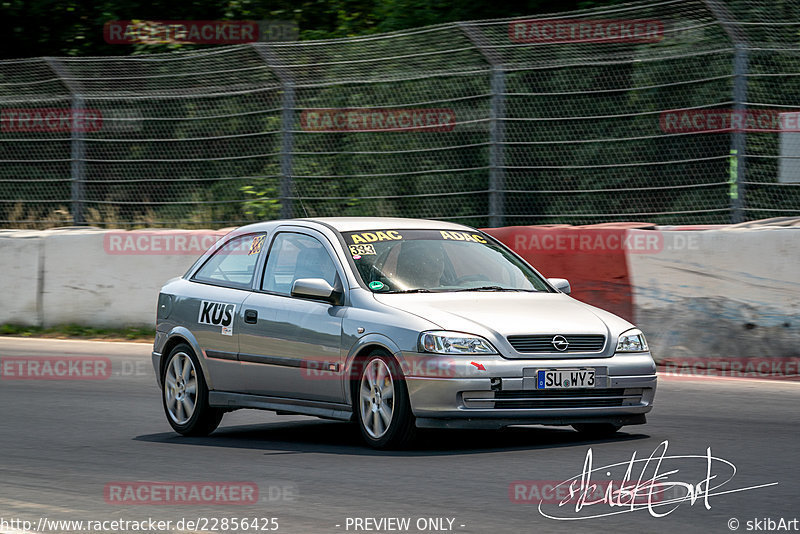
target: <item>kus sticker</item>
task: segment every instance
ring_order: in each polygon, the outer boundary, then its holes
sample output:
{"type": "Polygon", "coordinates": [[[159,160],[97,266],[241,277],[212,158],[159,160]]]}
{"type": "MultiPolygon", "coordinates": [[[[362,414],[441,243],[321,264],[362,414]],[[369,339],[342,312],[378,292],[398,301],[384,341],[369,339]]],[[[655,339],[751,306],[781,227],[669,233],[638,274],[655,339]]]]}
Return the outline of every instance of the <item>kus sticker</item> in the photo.
{"type": "Polygon", "coordinates": [[[233,323],[235,308],[235,304],[230,304],[207,301],[202,301],[199,312],[198,323],[221,327],[221,335],[233,336],[233,323]]]}

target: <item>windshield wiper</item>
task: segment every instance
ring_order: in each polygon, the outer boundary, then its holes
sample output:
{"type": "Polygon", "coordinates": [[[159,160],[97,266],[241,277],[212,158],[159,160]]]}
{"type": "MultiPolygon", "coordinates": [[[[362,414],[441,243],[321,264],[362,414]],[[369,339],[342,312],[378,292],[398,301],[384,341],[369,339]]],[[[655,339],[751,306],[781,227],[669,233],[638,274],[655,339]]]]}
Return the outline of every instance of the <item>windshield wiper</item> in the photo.
{"type": "Polygon", "coordinates": [[[453,290],[455,292],[480,291],[508,291],[512,292],[527,291],[531,291],[531,290],[512,288],[507,288],[499,286],[492,285],[490,286],[482,286],[478,287],[468,288],[453,290]]]}
{"type": "Polygon", "coordinates": [[[413,289],[397,290],[382,292],[383,293],[417,293],[430,293],[432,292],[428,289],[424,288],[415,288],[413,289]]]}

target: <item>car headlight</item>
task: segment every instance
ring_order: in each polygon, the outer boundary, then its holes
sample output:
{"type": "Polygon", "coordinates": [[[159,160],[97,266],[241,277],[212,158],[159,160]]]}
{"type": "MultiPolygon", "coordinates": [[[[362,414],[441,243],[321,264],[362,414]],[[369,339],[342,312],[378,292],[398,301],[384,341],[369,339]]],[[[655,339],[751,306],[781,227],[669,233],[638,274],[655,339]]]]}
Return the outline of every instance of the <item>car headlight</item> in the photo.
{"type": "Polygon", "coordinates": [[[419,343],[422,351],[431,353],[442,354],[496,354],[497,352],[491,344],[485,339],[479,336],[455,332],[439,331],[432,332],[423,332],[420,336],[419,343]]]}
{"type": "Polygon", "coordinates": [[[644,352],[649,350],[644,334],[639,329],[633,329],[625,332],[620,336],[616,348],[616,352],[644,352]]]}

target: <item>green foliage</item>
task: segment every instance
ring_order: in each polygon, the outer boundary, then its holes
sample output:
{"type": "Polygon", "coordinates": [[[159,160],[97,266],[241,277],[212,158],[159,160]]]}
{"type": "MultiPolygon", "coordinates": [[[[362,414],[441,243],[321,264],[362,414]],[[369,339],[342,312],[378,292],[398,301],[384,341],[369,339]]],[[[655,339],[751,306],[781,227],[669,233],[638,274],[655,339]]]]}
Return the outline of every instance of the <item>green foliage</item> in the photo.
{"type": "Polygon", "coordinates": [[[110,45],[103,41],[103,25],[110,20],[291,20],[298,24],[302,39],[325,39],[399,30],[447,22],[526,15],[543,12],[564,11],[595,5],[619,3],[613,0],[587,2],[551,0],[512,0],[508,2],[459,2],[450,0],[286,0],[162,0],[3,0],[0,4],[0,58],[51,56],[81,56],[142,54],[198,47],[173,45],[110,45]]]}
{"type": "Polygon", "coordinates": [[[152,328],[134,326],[114,329],[89,327],[75,324],[68,324],[45,328],[41,327],[10,324],[0,324],[0,336],[33,337],[64,338],[95,339],[120,340],[152,341],[156,331],[152,328]]]}
{"type": "Polygon", "coordinates": [[[267,184],[260,180],[257,184],[243,186],[240,190],[252,199],[244,202],[244,213],[249,217],[255,220],[268,220],[278,218],[281,207],[276,186],[267,184]]]}

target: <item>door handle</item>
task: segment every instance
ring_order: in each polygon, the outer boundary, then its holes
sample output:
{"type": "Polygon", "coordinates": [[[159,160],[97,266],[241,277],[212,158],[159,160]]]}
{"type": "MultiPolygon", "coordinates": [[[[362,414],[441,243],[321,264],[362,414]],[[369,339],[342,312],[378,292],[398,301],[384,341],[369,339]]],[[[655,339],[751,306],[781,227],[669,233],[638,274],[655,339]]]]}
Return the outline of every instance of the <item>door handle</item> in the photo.
{"type": "Polygon", "coordinates": [[[257,324],[258,314],[256,310],[248,309],[249,310],[245,310],[244,319],[244,323],[257,324]]]}

